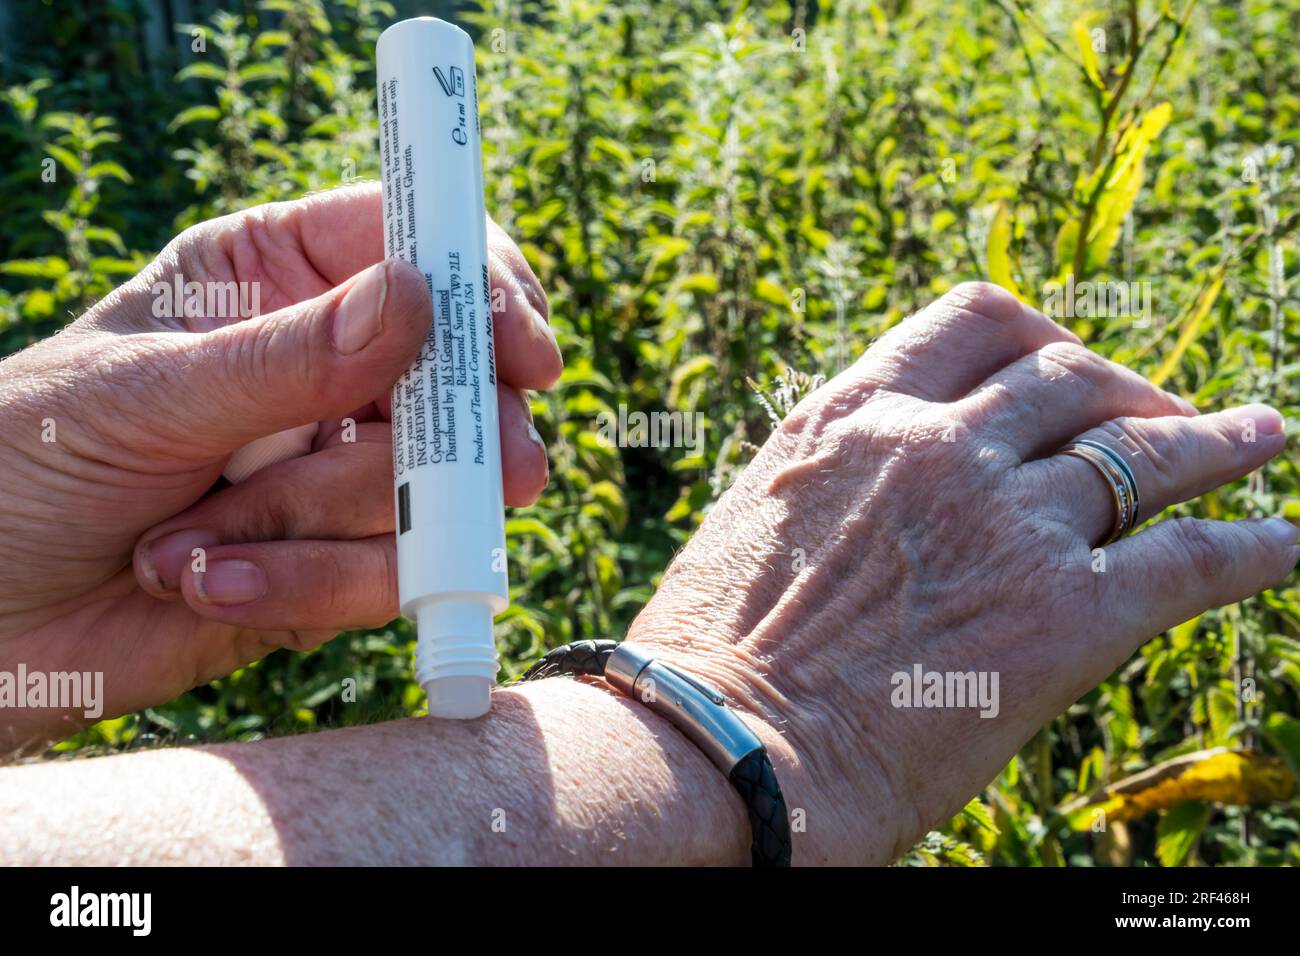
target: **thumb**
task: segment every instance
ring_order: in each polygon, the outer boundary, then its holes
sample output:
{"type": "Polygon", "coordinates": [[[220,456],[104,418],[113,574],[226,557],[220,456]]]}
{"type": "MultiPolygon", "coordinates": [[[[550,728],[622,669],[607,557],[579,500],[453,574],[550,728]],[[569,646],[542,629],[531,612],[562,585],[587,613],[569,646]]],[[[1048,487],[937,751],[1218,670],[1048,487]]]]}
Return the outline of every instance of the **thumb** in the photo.
{"type": "Polygon", "coordinates": [[[171,347],[161,359],[165,367],[158,376],[149,376],[145,388],[161,387],[177,393],[146,396],[148,405],[164,411],[156,426],[175,445],[172,453],[191,458],[213,458],[227,454],[254,439],[303,424],[346,414],[385,393],[411,363],[428,335],[432,313],[430,294],[419,270],[396,258],[376,264],[324,294],[270,314],[190,337],[182,347],[171,347]]]}

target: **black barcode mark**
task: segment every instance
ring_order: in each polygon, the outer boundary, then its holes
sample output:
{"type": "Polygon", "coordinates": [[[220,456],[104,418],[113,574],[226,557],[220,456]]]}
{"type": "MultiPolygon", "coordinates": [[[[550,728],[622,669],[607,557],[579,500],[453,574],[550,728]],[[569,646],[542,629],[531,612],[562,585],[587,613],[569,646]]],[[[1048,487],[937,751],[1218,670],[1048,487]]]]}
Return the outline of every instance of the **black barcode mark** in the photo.
{"type": "Polygon", "coordinates": [[[409,531],[412,526],[411,520],[410,493],[409,483],[403,483],[398,489],[399,534],[409,531]]]}

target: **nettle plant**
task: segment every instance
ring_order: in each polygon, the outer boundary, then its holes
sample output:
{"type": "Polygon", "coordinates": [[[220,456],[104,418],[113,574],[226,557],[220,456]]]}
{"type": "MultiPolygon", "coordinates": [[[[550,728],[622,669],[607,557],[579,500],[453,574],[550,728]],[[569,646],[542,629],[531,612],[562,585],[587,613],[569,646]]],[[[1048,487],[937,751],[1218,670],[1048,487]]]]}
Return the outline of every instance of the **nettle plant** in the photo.
{"type": "Polygon", "coordinates": [[[145,256],[130,253],[119,232],[99,220],[103,187],[110,182],[130,184],[133,180],[123,165],[103,155],[104,148],[119,141],[113,117],[83,115],[62,111],[40,114],[39,96],[50,84],[41,80],[3,90],[0,97],[14,113],[8,131],[26,145],[18,170],[6,177],[6,187],[26,195],[15,207],[13,252],[44,252],[0,262],[0,274],[28,281],[27,289],[0,297],[0,333],[5,353],[51,331],[89,306],[142,266],[145,256]]]}
{"type": "Polygon", "coordinates": [[[171,132],[196,124],[201,130],[189,146],[175,150],[174,158],[188,165],[187,173],[201,197],[214,192],[211,202],[193,209],[182,218],[192,222],[209,212],[228,212],[248,205],[248,196],[267,189],[278,172],[291,164],[292,158],[282,144],[289,126],[268,96],[259,96],[258,89],[288,76],[288,68],[281,60],[256,58],[256,54],[280,42],[280,36],[271,33],[269,43],[251,35],[243,18],[222,11],[213,16],[211,27],[192,24],[178,25],[177,30],[191,37],[195,60],[178,71],[177,80],[211,83],[215,102],[190,106],[177,113],[170,125],[171,132]]]}
{"type": "Polygon", "coordinates": [[[194,128],[192,144],[177,150],[174,157],[185,164],[201,200],[180,218],[182,226],[208,214],[242,208],[257,201],[284,199],[376,175],[373,49],[382,24],[396,17],[392,5],[374,0],[355,0],[339,5],[332,22],[324,4],[265,0],[257,5],[259,16],[241,17],[219,11],[208,25],[182,25],[177,29],[193,39],[194,60],[178,73],[177,80],[206,82],[211,95],[177,113],[170,125],[172,131],[194,128]]]}

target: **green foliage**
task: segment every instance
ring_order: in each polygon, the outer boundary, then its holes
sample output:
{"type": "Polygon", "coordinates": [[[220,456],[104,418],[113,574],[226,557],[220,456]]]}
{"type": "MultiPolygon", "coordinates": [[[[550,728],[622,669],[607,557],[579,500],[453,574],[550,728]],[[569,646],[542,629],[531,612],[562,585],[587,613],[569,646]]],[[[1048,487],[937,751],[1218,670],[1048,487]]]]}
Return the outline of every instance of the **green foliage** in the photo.
{"type": "Polygon", "coordinates": [[[120,233],[109,225],[100,224],[97,215],[107,183],[132,183],[132,177],[119,162],[101,157],[106,148],[119,141],[113,117],[89,117],[69,112],[47,112],[38,116],[40,94],[50,85],[47,81],[38,80],[1,91],[0,98],[13,112],[6,131],[25,144],[27,162],[5,176],[4,186],[18,196],[13,208],[20,218],[38,219],[46,229],[40,236],[48,240],[50,230],[58,237],[49,243],[22,232],[10,247],[16,252],[30,246],[41,248],[43,254],[0,262],[0,274],[33,281],[33,287],[17,295],[0,292],[0,342],[26,344],[31,335],[52,332],[70,317],[82,311],[147,262],[146,257],[129,254],[120,233]],[[33,201],[43,184],[66,184],[48,204],[33,201]]]}
{"type": "MultiPolygon", "coordinates": [[[[1092,346],[1209,408],[1265,400],[1297,419],[1297,139],[1300,12],[1288,0],[1249,0],[1233,5],[1115,0],[1081,11],[1065,0],[945,3],[934,0],[848,0],[818,5],[486,0],[459,20],[476,31],[489,210],[518,241],[546,286],[568,367],[558,388],[531,401],[551,454],[551,483],[537,505],[509,516],[513,605],[497,624],[505,678],[517,675],[548,646],[579,638],[619,636],[652,591],[661,570],[797,397],[850,364],[881,332],[963,279],[991,277],[1037,305],[1053,280],[1150,283],[1152,317],[1089,314],[1063,319],[1092,346]],[[703,413],[705,450],[613,448],[597,436],[597,418],[620,408],[703,413]]],[[[207,46],[140,107],[105,81],[56,75],[48,60],[25,65],[2,97],[0,140],[8,225],[0,242],[0,347],[11,352],[84,310],[184,224],[376,174],[372,43],[395,11],[385,2],[239,3],[200,26],[207,46]],[[54,182],[40,180],[44,158],[58,167],[54,182]]],[[[1300,595],[1295,583],[1155,636],[1132,660],[1040,733],[972,806],[919,846],[906,862],[927,864],[1300,863],[1296,803],[1226,808],[1190,803],[1102,835],[1070,830],[1058,810],[1066,802],[1154,762],[1215,745],[1262,747],[1299,769],[1300,595]]],[[[277,654],[160,708],[101,724],[64,747],[134,747],[155,739],[240,739],[416,712],[421,699],[409,676],[410,628],[402,621],[378,632],[349,634],[308,655],[277,654]]],[[[1300,474],[1292,457],[1177,511],[1210,517],[1300,513],[1300,474]]],[[[60,60],[75,62],[91,42],[48,13],[60,60]]]]}

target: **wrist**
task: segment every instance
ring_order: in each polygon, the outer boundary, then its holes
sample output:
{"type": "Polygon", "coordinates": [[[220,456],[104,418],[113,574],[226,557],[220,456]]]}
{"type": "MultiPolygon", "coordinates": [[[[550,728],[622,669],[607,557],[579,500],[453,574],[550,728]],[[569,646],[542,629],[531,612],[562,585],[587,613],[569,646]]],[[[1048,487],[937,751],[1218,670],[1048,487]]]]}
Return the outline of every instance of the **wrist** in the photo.
{"type": "Polygon", "coordinates": [[[790,811],[794,864],[885,865],[912,845],[917,813],[895,783],[881,758],[887,749],[871,742],[869,724],[827,703],[837,698],[852,701],[851,688],[828,694],[824,683],[813,692],[779,669],[779,665],[751,651],[742,637],[719,633],[695,617],[678,621],[647,609],[632,626],[626,639],[654,650],[662,659],[712,683],[721,690],[766,747],[790,811]]]}
{"type": "Polygon", "coordinates": [[[558,678],[517,685],[494,694],[493,716],[527,712],[537,717],[553,783],[552,798],[560,826],[562,861],[590,864],[673,865],[749,865],[751,834],[745,808],[727,778],[685,734],[641,702],[616,690],[604,679],[581,677],[567,680],[558,678]]]}

